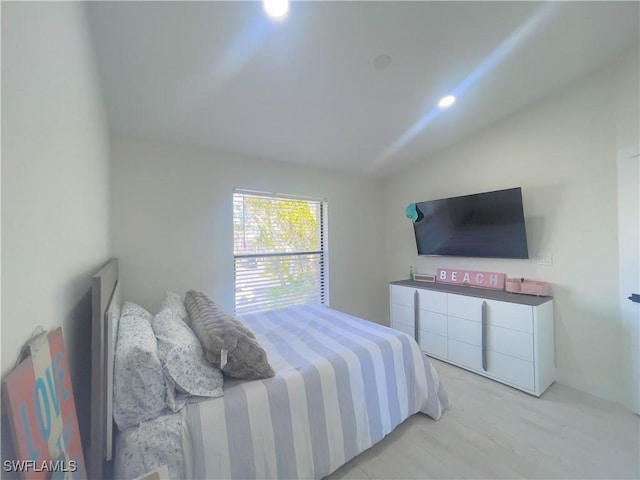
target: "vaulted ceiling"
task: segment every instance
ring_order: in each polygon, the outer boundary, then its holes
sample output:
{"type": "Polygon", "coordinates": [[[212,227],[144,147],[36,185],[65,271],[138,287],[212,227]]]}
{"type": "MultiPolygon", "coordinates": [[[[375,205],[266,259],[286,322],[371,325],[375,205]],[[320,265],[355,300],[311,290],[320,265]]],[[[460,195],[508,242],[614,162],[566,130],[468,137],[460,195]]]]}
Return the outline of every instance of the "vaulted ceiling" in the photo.
{"type": "Polygon", "coordinates": [[[114,131],[217,149],[239,154],[368,175],[385,176],[469,136],[599,68],[639,41],[640,13],[638,2],[292,2],[287,18],[277,22],[266,16],[259,2],[88,2],[87,10],[110,126],[114,131]],[[443,95],[454,93],[459,100],[449,109],[441,111],[435,106],[443,95]]]}

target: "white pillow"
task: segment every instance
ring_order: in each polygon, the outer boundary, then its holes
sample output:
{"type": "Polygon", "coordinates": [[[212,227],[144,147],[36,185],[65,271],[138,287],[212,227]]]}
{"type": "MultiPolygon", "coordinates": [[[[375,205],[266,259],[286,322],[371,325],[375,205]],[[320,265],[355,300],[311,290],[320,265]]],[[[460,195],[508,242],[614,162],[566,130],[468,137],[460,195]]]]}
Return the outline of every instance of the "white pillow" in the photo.
{"type": "Polygon", "coordinates": [[[143,315],[128,314],[120,317],[114,360],[114,419],[118,427],[122,430],[138,424],[146,420],[155,418],[166,411],[166,390],[162,368],[158,353],[157,342],[150,323],[143,315]]]}
{"type": "Polygon", "coordinates": [[[185,404],[198,399],[192,396],[214,398],[222,396],[223,376],[221,371],[212,364],[207,361],[200,342],[189,326],[170,310],[166,308],[153,318],[152,327],[158,342],[159,357],[162,364],[167,388],[167,406],[174,411],[180,410],[185,404]]]}
{"type": "Polygon", "coordinates": [[[190,324],[189,317],[185,305],[183,297],[176,293],[171,291],[167,291],[166,295],[161,305],[160,312],[167,309],[174,313],[175,315],[188,324],[190,324]]]}

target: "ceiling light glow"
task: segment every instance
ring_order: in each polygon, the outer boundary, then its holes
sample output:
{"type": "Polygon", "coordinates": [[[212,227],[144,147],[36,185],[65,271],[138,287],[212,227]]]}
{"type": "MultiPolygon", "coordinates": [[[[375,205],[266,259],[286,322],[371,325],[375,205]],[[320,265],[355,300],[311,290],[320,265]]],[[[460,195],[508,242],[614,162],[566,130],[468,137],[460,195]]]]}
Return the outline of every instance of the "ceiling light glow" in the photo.
{"type": "Polygon", "coordinates": [[[438,107],[442,109],[450,107],[456,101],[456,97],[451,95],[442,98],[438,103],[438,107]]]}
{"type": "Polygon", "coordinates": [[[268,15],[274,18],[280,18],[284,17],[287,13],[289,8],[289,0],[263,0],[263,7],[268,15]]]}

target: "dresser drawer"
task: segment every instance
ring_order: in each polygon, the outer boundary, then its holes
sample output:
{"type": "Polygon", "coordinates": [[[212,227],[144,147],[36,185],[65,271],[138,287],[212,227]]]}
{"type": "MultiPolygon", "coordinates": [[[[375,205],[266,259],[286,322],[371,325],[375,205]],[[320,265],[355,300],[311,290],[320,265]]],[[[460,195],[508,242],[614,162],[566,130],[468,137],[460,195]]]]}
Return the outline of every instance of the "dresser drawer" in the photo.
{"type": "Polygon", "coordinates": [[[447,337],[447,316],[443,314],[423,310],[419,310],[419,321],[418,328],[430,332],[447,337]]]}
{"type": "Polygon", "coordinates": [[[442,292],[438,292],[422,289],[418,289],[418,305],[420,309],[443,314],[447,314],[447,294],[442,292]]]}
{"type": "Polygon", "coordinates": [[[411,338],[415,338],[415,330],[414,311],[413,307],[408,307],[403,305],[393,304],[391,306],[391,328],[396,329],[408,334],[411,338]]]}
{"type": "Polygon", "coordinates": [[[390,285],[390,300],[392,304],[398,304],[408,306],[414,308],[414,294],[417,289],[413,288],[395,285],[390,285]]]}
{"type": "MultiPolygon", "coordinates": [[[[486,348],[490,350],[531,362],[533,362],[533,334],[499,327],[492,325],[487,325],[487,331],[486,348]]],[[[448,337],[454,340],[470,344],[478,347],[482,347],[482,323],[453,317],[448,317],[448,337]]]]}
{"type": "Polygon", "coordinates": [[[415,333],[414,329],[409,327],[405,324],[398,323],[391,327],[394,329],[401,332],[406,334],[407,335],[411,338],[415,340],[415,333]]]}
{"type": "Polygon", "coordinates": [[[482,318],[482,304],[484,300],[480,298],[452,294],[448,294],[447,311],[448,315],[469,320],[480,322],[482,318]]]}
{"type": "Polygon", "coordinates": [[[530,362],[534,362],[533,345],[533,335],[529,333],[512,330],[499,327],[490,324],[487,329],[487,349],[493,351],[521,359],[530,362]]]}
{"type": "Polygon", "coordinates": [[[448,337],[452,339],[480,347],[482,339],[482,324],[478,321],[474,321],[453,317],[448,317],[448,337]]]}
{"type": "Polygon", "coordinates": [[[425,353],[439,357],[446,360],[448,356],[447,349],[447,337],[420,330],[418,341],[421,350],[425,353]]]}
{"type": "Polygon", "coordinates": [[[530,306],[512,303],[491,300],[487,300],[487,321],[490,325],[494,325],[524,332],[533,333],[533,308],[530,306]]]}
{"type": "Polygon", "coordinates": [[[448,337],[448,357],[449,361],[476,371],[482,371],[482,350],[480,346],[472,345],[468,343],[458,341],[448,337]]]}
{"type": "Polygon", "coordinates": [[[487,368],[486,373],[482,367],[482,351],[481,347],[458,341],[448,338],[448,361],[459,365],[513,386],[530,391],[534,391],[535,387],[534,370],[534,364],[530,362],[489,350],[487,352],[487,368]]]}
{"type": "Polygon", "coordinates": [[[492,351],[487,351],[487,374],[496,379],[503,382],[529,391],[535,391],[534,365],[533,363],[492,351]]]}

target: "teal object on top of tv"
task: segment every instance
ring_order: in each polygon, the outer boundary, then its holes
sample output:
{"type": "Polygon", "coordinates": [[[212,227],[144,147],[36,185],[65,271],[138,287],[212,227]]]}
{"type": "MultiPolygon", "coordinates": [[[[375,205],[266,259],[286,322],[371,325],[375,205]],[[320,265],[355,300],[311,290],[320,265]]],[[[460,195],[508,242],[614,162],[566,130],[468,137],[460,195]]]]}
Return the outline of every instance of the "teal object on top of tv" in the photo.
{"type": "Polygon", "coordinates": [[[406,208],[405,212],[407,217],[408,218],[412,220],[413,222],[417,221],[419,217],[418,214],[417,208],[415,203],[410,203],[406,208]]]}

